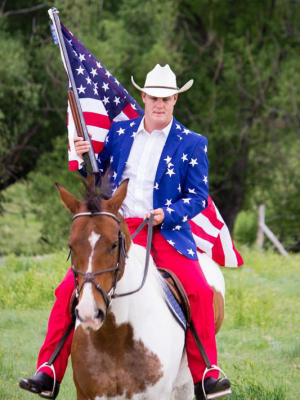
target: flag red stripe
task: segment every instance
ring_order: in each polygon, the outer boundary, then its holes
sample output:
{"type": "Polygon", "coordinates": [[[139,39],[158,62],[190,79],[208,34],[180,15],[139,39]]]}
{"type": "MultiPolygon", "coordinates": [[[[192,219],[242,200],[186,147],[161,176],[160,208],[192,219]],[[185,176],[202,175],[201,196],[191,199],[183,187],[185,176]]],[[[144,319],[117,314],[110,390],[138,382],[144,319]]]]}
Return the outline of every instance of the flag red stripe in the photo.
{"type": "Polygon", "coordinates": [[[193,233],[197,236],[211,243],[212,244],[214,244],[216,240],[216,238],[210,235],[203,230],[203,228],[202,228],[193,221],[191,219],[189,222],[191,226],[192,233],[193,233]]]}
{"type": "Polygon", "coordinates": [[[106,116],[101,114],[90,112],[83,112],[84,118],[87,126],[88,125],[89,125],[105,129],[109,129],[111,125],[109,118],[106,116]]]}
{"type": "Polygon", "coordinates": [[[69,170],[72,171],[77,171],[79,169],[79,165],[78,161],[74,160],[70,160],[69,163],[69,170]]]}
{"type": "Polygon", "coordinates": [[[210,196],[207,197],[208,204],[207,208],[202,211],[202,214],[209,219],[210,223],[216,228],[220,230],[224,225],[224,223],[220,221],[217,217],[216,210],[215,212],[215,207],[210,196]]]}
{"type": "Polygon", "coordinates": [[[133,119],[139,117],[138,113],[134,110],[130,104],[128,104],[122,111],[129,119],[133,119]]]}
{"type": "Polygon", "coordinates": [[[233,250],[237,259],[237,265],[238,267],[242,265],[243,265],[244,262],[239,252],[236,250],[232,237],[230,237],[232,242],[233,250]]]}
{"type": "Polygon", "coordinates": [[[220,235],[219,234],[212,249],[212,259],[221,266],[225,266],[225,257],[223,248],[222,243],[220,237],[220,235]]]}
{"type": "Polygon", "coordinates": [[[92,143],[94,151],[97,154],[99,154],[102,150],[104,146],[104,143],[102,142],[97,141],[93,140],[92,139],[92,143]]]}

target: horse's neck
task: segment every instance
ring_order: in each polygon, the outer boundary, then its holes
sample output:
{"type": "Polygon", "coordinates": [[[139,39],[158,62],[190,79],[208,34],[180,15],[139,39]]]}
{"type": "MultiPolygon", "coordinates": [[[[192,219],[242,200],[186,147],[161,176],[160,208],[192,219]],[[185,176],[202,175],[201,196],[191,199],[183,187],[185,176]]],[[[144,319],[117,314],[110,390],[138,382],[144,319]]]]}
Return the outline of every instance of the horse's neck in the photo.
{"type": "MultiPolygon", "coordinates": [[[[161,305],[164,295],[159,274],[153,262],[152,257],[150,260],[148,275],[145,283],[142,289],[136,293],[128,296],[118,298],[114,300],[111,307],[111,311],[115,314],[118,323],[129,322],[133,319],[135,320],[139,315],[144,315],[155,307],[156,303],[161,305]]],[[[145,267],[145,250],[140,246],[132,245],[129,252],[124,274],[122,278],[118,283],[116,293],[124,293],[132,291],[138,288],[142,283],[145,267]]]]}

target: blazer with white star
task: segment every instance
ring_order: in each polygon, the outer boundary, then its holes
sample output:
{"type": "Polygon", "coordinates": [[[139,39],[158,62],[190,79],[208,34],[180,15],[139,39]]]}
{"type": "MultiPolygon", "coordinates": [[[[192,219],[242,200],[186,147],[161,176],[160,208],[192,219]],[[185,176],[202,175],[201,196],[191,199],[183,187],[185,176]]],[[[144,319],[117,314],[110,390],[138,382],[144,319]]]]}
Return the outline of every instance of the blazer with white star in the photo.
{"type": "MultiPolygon", "coordinates": [[[[162,152],[156,173],[153,191],[153,207],[163,209],[165,215],[164,220],[160,228],[163,236],[178,252],[190,259],[197,259],[196,246],[188,220],[194,217],[206,208],[209,191],[208,186],[208,174],[207,139],[203,136],[187,129],[173,117],[172,126],[162,152]]],[[[139,127],[142,117],[133,120],[121,121],[113,123],[107,135],[103,149],[97,160],[100,171],[104,173],[109,165],[112,171],[111,181],[115,189],[122,181],[122,176],[134,139],[133,134],[139,127]]]]}

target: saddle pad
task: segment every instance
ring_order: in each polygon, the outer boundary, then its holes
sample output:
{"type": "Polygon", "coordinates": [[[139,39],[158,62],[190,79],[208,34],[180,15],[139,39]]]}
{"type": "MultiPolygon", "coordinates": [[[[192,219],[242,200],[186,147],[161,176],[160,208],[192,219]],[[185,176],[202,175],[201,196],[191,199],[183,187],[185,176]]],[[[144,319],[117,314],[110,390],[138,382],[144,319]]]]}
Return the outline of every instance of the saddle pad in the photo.
{"type": "MultiPolygon", "coordinates": [[[[187,321],[185,316],[180,305],[174,296],[167,284],[164,282],[163,288],[164,290],[166,302],[171,312],[177,321],[185,331],[187,328],[187,321]]],[[[163,278],[168,276],[167,272],[162,274],[163,278]]]]}

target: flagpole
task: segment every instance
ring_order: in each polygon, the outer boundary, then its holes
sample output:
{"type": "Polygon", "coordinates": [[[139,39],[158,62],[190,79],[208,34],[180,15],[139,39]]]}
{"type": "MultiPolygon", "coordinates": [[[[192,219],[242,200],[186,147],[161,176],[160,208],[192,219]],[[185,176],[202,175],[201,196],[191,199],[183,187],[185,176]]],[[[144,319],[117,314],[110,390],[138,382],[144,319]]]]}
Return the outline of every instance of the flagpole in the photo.
{"type": "MultiPolygon", "coordinates": [[[[87,174],[92,174],[99,173],[99,170],[92,144],[87,128],[84,118],[78,94],[72,70],[69,59],[64,40],[58,15],[59,11],[54,7],[50,9],[49,8],[48,12],[53,24],[57,37],[60,48],[63,61],[69,80],[69,91],[73,94],[74,98],[74,102],[76,107],[82,130],[84,140],[89,141],[90,145],[90,149],[88,153],[83,154],[87,174]]],[[[73,114],[73,118],[75,121],[76,116],[73,114]]]]}

